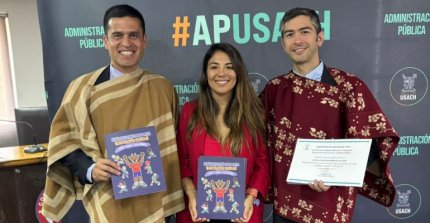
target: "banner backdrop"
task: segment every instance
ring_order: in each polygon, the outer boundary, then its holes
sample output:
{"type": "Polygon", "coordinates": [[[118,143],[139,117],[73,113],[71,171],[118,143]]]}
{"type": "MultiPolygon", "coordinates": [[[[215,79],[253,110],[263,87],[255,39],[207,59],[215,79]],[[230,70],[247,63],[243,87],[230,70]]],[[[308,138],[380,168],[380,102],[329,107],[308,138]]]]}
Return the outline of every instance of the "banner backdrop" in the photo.
{"type": "MultiPolygon", "coordinates": [[[[292,66],[283,52],[280,40],[279,23],[285,11],[298,6],[313,8],[318,11],[325,36],[325,41],[321,49],[321,58],[326,65],[343,69],[357,75],[366,82],[401,137],[401,141],[391,161],[392,174],[398,191],[393,206],[386,208],[363,198],[359,198],[353,222],[428,222],[425,217],[430,216],[430,182],[429,178],[430,142],[429,129],[430,117],[426,111],[430,105],[428,91],[430,68],[429,58],[430,46],[430,5],[428,0],[327,1],[305,0],[259,0],[223,0],[137,1],[121,1],[139,9],[145,17],[149,41],[141,67],[164,75],[173,82],[178,93],[180,105],[195,98],[204,54],[211,43],[228,42],[236,46],[244,57],[255,91],[260,92],[269,79],[289,71],[292,66]]],[[[38,0],[38,8],[43,44],[45,79],[49,112],[52,119],[62,99],[64,92],[70,81],[78,76],[109,64],[109,58],[102,41],[103,31],[102,19],[106,9],[119,2],[111,0],[38,0]]]]}

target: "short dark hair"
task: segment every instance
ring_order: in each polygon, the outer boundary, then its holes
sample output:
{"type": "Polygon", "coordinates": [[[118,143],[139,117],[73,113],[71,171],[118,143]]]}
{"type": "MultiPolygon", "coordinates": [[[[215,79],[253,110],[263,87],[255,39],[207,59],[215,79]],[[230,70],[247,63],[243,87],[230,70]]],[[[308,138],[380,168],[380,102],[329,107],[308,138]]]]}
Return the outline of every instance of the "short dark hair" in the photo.
{"type": "Polygon", "coordinates": [[[287,12],[286,12],[281,21],[280,28],[281,31],[283,31],[283,25],[287,22],[296,17],[302,15],[307,16],[310,18],[313,25],[316,30],[317,33],[320,33],[322,29],[321,30],[321,26],[319,16],[314,9],[304,8],[297,7],[292,9],[287,12]]]}
{"type": "Polygon", "coordinates": [[[141,13],[135,8],[131,6],[126,4],[121,4],[123,5],[117,5],[113,6],[106,10],[103,21],[105,35],[108,35],[107,34],[109,27],[108,23],[111,18],[131,17],[136,18],[140,20],[141,26],[143,33],[145,33],[145,22],[143,17],[141,13]]]}

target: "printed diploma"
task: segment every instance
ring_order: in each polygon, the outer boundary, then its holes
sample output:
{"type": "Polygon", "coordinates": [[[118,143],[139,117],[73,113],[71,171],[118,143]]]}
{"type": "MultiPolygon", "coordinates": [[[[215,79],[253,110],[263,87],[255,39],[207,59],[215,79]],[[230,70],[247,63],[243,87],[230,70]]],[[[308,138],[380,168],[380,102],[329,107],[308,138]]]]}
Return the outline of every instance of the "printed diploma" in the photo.
{"type": "Polygon", "coordinates": [[[362,187],[372,140],[372,139],[328,139],[323,140],[317,139],[298,139],[293,158],[287,178],[286,182],[297,184],[308,184],[316,180],[322,180],[325,185],[338,186],[347,186],[362,187]]]}

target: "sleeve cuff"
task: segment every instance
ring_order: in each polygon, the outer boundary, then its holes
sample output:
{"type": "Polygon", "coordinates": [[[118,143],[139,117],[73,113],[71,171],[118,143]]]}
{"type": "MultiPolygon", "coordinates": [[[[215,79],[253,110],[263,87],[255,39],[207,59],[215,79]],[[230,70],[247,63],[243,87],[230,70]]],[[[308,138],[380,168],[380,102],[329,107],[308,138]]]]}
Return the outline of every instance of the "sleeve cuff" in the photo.
{"type": "Polygon", "coordinates": [[[92,175],[92,171],[94,168],[95,167],[95,163],[94,163],[87,169],[86,178],[87,182],[91,184],[93,183],[92,175]]]}
{"type": "Polygon", "coordinates": [[[255,200],[258,196],[258,190],[257,190],[253,188],[249,188],[246,190],[246,194],[248,194],[254,197],[255,200]]]}

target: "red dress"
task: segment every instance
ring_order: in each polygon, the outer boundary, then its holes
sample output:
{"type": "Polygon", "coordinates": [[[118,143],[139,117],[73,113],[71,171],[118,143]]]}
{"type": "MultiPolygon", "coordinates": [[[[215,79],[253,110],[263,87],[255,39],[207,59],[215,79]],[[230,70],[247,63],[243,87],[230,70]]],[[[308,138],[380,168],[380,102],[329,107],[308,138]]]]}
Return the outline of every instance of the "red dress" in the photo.
{"type": "Polygon", "coordinates": [[[285,218],[291,219],[297,222],[320,223],[351,222],[357,193],[361,194],[386,206],[392,204],[395,194],[395,190],[388,166],[389,161],[397,145],[399,138],[364,82],[353,75],[334,68],[325,68],[322,82],[314,81],[292,73],[280,76],[271,80],[262,93],[263,102],[266,110],[268,126],[269,126],[267,135],[268,141],[267,145],[273,166],[273,193],[275,213],[285,218]],[[332,187],[326,192],[316,192],[307,185],[294,185],[285,183],[295,149],[295,143],[298,138],[338,139],[343,138],[371,138],[375,140],[378,146],[379,160],[381,164],[380,177],[366,171],[363,188],[351,187],[332,187]]]}
{"type": "MultiPolygon", "coordinates": [[[[183,178],[188,177],[192,179],[195,186],[197,187],[197,167],[198,157],[203,155],[220,156],[231,156],[230,151],[225,148],[222,152],[220,143],[208,135],[204,129],[193,132],[189,141],[186,138],[186,129],[192,114],[196,107],[196,102],[194,101],[185,104],[182,109],[177,136],[178,154],[179,154],[181,177],[183,178]]],[[[257,189],[259,193],[260,205],[253,208],[253,214],[249,222],[254,223],[262,223],[264,209],[263,198],[266,194],[270,183],[268,155],[262,138],[258,137],[258,148],[254,147],[251,136],[245,127],[244,129],[245,137],[243,144],[246,140],[251,149],[243,148],[239,156],[247,159],[247,164],[246,181],[247,187],[257,189]]],[[[188,207],[188,201],[186,198],[186,207],[184,211],[177,213],[176,218],[178,223],[185,223],[192,222],[188,207]]]]}

